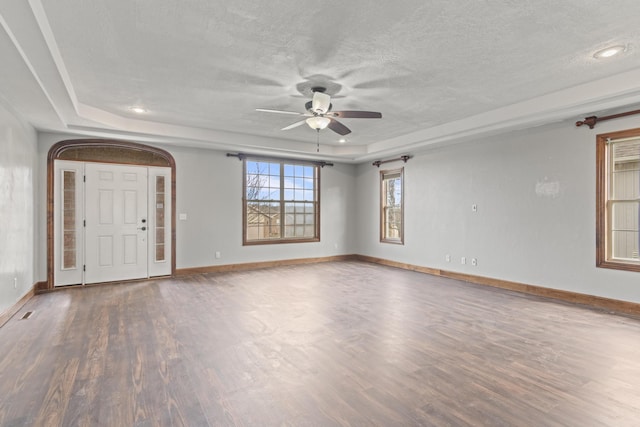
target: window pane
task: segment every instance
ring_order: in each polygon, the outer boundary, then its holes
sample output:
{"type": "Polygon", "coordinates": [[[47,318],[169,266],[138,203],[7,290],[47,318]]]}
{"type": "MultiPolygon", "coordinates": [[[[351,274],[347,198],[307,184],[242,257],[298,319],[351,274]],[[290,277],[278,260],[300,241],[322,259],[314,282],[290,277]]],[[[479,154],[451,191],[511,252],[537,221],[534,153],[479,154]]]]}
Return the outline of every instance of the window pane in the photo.
{"type": "Polygon", "coordinates": [[[598,176],[604,180],[599,183],[599,191],[597,195],[598,211],[606,216],[597,220],[597,265],[601,267],[616,268],[640,272],[640,258],[639,254],[640,236],[640,137],[638,130],[617,132],[610,134],[597,136],[598,176]]]}
{"type": "Polygon", "coordinates": [[[246,167],[247,173],[254,174],[258,173],[259,168],[258,167],[258,162],[252,161],[246,161],[246,167]]]}
{"type": "Polygon", "coordinates": [[[611,143],[613,162],[611,177],[612,182],[610,198],[611,202],[611,228],[610,233],[611,255],[614,260],[632,260],[637,261],[639,257],[640,223],[640,185],[640,140],[636,139],[611,143]]]}
{"type": "Polygon", "coordinates": [[[313,178],[314,176],[314,168],[309,166],[308,166],[304,168],[304,177],[309,178],[313,178]]]}
{"type": "Polygon", "coordinates": [[[245,224],[245,242],[277,240],[284,238],[318,238],[315,234],[317,230],[314,224],[316,172],[317,166],[286,164],[271,162],[250,161],[246,160],[246,173],[244,177],[246,211],[245,224]],[[310,203],[301,203],[307,199],[310,203]],[[284,178],[279,177],[282,171],[284,178]]]}
{"type": "Polygon", "coordinates": [[[612,202],[612,230],[627,230],[638,231],[638,223],[639,219],[638,214],[638,203],[630,202],[612,202]]]}
{"type": "Polygon", "coordinates": [[[314,189],[315,187],[315,180],[310,178],[305,178],[304,181],[304,188],[310,190],[314,189]]]}
{"type": "Polygon", "coordinates": [[[403,220],[402,197],[403,193],[402,188],[402,184],[403,169],[398,170],[381,172],[381,187],[382,191],[381,198],[381,240],[386,241],[403,243],[403,220]]]}
{"type": "Polygon", "coordinates": [[[156,187],[155,202],[156,200],[155,209],[156,243],[155,258],[156,261],[165,261],[166,258],[165,253],[165,225],[164,221],[165,215],[165,176],[156,176],[156,187]]]}
{"type": "Polygon", "coordinates": [[[614,200],[631,200],[640,198],[640,170],[636,169],[639,162],[634,162],[630,163],[615,164],[615,170],[613,174],[613,193],[611,197],[614,200]]]}
{"type": "Polygon", "coordinates": [[[284,199],[287,200],[294,200],[294,190],[290,189],[285,189],[284,194],[284,199]]]}
{"type": "Polygon", "coordinates": [[[285,165],[284,167],[284,171],[285,177],[293,177],[294,175],[294,166],[292,165],[285,165]]]}
{"type": "Polygon", "coordinates": [[[75,269],[77,265],[76,237],[77,233],[76,226],[76,171],[63,171],[62,176],[62,185],[63,189],[62,194],[62,227],[63,243],[62,269],[75,269]]]}
{"type": "Polygon", "coordinates": [[[639,245],[640,203],[630,202],[613,202],[611,213],[611,247],[612,257],[616,259],[639,260],[639,245]]]}
{"type": "Polygon", "coordinates": [[[305,225],[305,237],[313,237],[315,233],[315,227],[312,225],[305,225]]]}

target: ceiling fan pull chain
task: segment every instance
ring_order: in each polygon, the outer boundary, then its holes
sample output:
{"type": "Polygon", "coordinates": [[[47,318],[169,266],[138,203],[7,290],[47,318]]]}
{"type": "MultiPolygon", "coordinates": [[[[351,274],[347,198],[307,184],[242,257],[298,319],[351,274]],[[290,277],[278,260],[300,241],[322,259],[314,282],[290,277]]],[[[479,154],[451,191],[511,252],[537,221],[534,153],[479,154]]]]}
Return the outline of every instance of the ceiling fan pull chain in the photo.
{"type": "Polygon", "coordinates": [[[317,152],[319,152],[319,138],[320,130],[319,128],[315,130],[317,130],[317,152]]]}

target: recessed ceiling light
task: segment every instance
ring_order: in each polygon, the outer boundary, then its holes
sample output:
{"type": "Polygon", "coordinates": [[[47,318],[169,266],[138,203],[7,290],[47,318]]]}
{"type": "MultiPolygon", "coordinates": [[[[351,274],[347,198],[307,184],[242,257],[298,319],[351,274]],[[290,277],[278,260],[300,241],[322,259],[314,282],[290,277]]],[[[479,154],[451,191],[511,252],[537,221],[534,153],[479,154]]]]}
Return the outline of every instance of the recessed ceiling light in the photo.
{"type": "Polygon", "coordinates": [[[625,51],[626,47],[622,45],[617,45],[615,46],[608,47],[606,48],[598,51],[593,54],[594,58],[599,59],[603,59],[612,57],[621,53],[625,51]]]}
{"type": "Polygon", "coordinates": [[[347,142],[348,141],[344,138],[341,138],[337,141],[342,144],[347,142]]]}
{"type": "Polygon", "coordinates": [[[128,108],[130,109],[129,110],[135,113],[140,114],[146,113],[147,111],[146,109],[140,106],[132,106],[128,108]]]}

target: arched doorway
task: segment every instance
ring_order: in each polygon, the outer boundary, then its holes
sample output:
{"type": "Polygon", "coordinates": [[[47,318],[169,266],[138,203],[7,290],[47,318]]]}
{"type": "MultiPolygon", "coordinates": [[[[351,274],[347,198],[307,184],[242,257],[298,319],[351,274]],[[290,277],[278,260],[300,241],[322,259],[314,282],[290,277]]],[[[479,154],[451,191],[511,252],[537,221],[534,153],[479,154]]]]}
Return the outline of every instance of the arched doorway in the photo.
{"type": "Polygon", "coordinates": [[[47,172],[47,289],[57,286],[127,280],[175,274],[175,161],[170,153],[158,148],[125,141],[95,139],[63,140],[52,146],[48,153],[47,172]]]}

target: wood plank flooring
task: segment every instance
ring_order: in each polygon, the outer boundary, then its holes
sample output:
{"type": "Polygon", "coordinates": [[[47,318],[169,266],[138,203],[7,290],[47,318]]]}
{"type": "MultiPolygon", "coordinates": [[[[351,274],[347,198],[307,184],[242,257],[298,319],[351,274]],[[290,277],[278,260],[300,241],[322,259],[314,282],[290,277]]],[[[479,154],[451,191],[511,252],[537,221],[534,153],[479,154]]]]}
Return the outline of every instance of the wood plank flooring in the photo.
{"type": "Polygon", "coordinates": [[[378,265],[356,262],[336,262],[241,272],[196,275],[171,279],[65,290],[36,296],[0,330],[0,426],[569,426],[640,426],[640,320],[539,298],[378,265]],[[25,311],[34,311],[29,320],[18,320],[25,311]]]}

